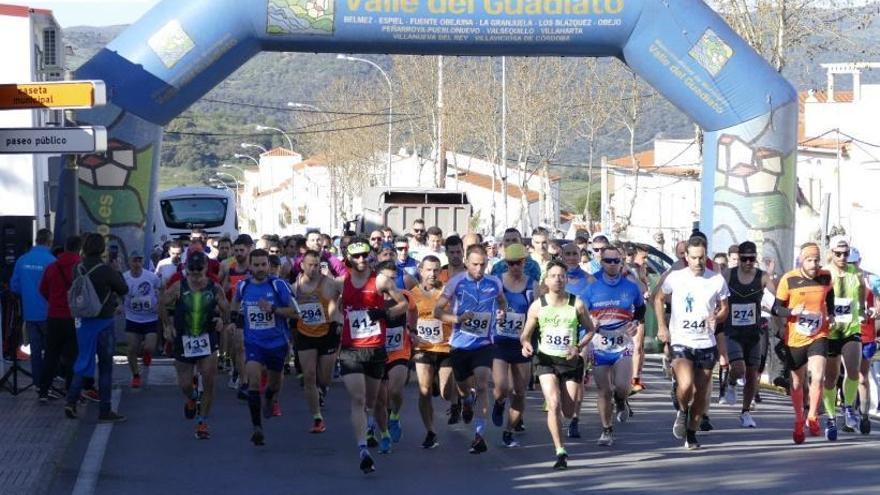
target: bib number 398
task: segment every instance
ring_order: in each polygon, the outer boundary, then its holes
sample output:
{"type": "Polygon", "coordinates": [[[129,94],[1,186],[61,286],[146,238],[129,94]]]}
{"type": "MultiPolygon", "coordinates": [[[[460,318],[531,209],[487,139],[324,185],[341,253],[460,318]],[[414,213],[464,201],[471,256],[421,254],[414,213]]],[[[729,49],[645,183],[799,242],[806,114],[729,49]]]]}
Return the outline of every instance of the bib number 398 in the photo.
{"type": "Polygon", "coordinates": [[[211,353],[210,337],[206,334],[196,336],[182,335],[182,340],[184,356],[186,358],[196,358],[209,356],[211,353]]]}
{"type": "Polygon", "coordinates": [[[474,313],[473,318],[466,323],[461,325],[461,330],[466,333],[480,337],[484,337],[488,336],[492,319],[492,314],[483,312],[481,313],[474,313]]]}

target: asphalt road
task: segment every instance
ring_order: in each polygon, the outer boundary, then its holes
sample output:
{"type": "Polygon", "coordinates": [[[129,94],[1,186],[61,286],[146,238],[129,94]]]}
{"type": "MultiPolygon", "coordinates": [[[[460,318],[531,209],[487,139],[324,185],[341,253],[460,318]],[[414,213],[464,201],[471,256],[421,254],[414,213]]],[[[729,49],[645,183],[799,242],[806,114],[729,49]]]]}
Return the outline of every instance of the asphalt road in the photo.
{"type": "MultiPolygon", "coordinates": [[[[194,439],[194,423],[182,418],[182,397],[173,384],[173,367],[154,365],[146,388],[139,391],[120,386],[119,409],[129,421],[109,427],[95,425],[93,405],[81,420],[76,440],[69,450],[49,493],[103,494],[256,493],[273,494],[498,494],[525,493],[551,494],[598,493],[871,493],[877,491],[880,423],[871,436],[842,433],[837,443],[814,437],[798,447],[791,442],[792,412],[787,398],[767,393],[754,416],[760,428],[747,430],[739,428],[738,407],[713,405],[711,415],[716,430],[699,435],[703,449],[689,453],[670,433],[674,417],[669,398],[669,385],[659,372],[658,363],[648,362],[647,391],[631,400],[636,415],[627,423],[616,427],[617,440],[613,448],[601,448],[594,444],[599,432],[592,386],[582,411],[582,439],[568,442],[569,471],[553,472],[554,453],[545,422],[540,391],[529,392],[525,422],[527,431],[517,436],[522,447],[507,449],[501,445],[501,429],[488,426],[489,452],[474,456],[467,452],[473,426],[445,426],[445,404],[435,398],[441,446],[430,451],[420,448],[424,433],[416,410],[416,386],[408,385],[403,414],[403,438],[390,455],[374,454],[378,471],[366,476],[359,471],[357,452],[349,421],[347,397],[341,383],[331,389],[326,410],[327,432],[319,435],[309,434],[310,418],[297,382],[290,380],[282,393],[283,416],[266,422],[267,445],[258,449],[249,442],[250,424],[247,408],[223,382],[211,421],[212,438],[206,442],[194,439]],[[106,451],[99,449],[106,438],[106,451]]],[[[118,382],[125,381],[125,368],[117,366],[118,382]]]]}

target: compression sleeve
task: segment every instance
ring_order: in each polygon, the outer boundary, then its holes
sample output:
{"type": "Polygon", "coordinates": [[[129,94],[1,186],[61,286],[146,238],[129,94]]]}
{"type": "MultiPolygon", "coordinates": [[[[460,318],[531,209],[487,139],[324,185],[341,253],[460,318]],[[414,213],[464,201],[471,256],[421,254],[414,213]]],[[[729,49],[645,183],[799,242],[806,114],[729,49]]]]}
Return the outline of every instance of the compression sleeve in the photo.
{"type": "Polygon", "coordinates": [[[647,308],[645,304],[635,307],[634,315],[634,319],[641,323],[645,323],[645,317],[647,308]]]}

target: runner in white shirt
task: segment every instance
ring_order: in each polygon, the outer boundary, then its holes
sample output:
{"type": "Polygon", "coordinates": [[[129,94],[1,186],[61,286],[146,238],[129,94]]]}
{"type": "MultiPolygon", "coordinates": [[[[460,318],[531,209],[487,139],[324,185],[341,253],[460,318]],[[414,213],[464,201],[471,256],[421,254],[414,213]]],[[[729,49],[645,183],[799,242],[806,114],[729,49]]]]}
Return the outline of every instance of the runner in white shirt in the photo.
{"type": "Polygon", "coordinates": [[[157,275],[143,269],[144,257],[140,252],[134,251],[129,256],[130,270],[124,273],[124,279],[128,286],[128,292],[124,300],[124,310],[126,321],[126,332],[128,336],[128,362],[132,373],[131,388],[140,388],[142,384],[138,362],[138,356],[143,344],[143,366],[149,366],[156,348],[158,325],[158,298],[160,286],[160,281],[157,275]]]}
{"type": "Polygon", "coordinates": [[[673,430],[674,436],[679,439],[685,438],[685,447],[692,450],[700,447],[696,437],[696,430],[707,405],[707,387],[711,387],[711,373],[719,356],[715,336],[716,323],[727,318],[729,290],[723,276],[706,268],[706,241],[699,237],[692,237],[688,242],[686,254],[687,268],[671,272],[664,281],[654,300],[655,314],[663,314],[665,295],[671,296],[671,317],[668,326],[664,319],[658,319],[658,337],[661,342],[669,342],[672,348],[673,360],[672,364],[678,384],[676,391],[679,407],[673,430]]]}
{"type": "Polygon", "coordinates": [[[162,287],[165,287],[170,279],[178,270],[178,265],[183,261],[182,257],[183,253],[183,246],[181,242],[175,239],[169,247],[168,252],[169,256],[158,261],[155,269],[155,273],[159,278],[162,287]]]}

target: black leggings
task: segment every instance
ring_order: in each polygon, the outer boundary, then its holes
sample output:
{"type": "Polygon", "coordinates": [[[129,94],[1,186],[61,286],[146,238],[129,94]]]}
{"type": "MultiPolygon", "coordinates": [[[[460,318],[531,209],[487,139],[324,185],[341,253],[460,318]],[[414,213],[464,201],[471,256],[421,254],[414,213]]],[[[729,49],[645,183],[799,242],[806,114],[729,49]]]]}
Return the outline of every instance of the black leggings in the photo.
{"type": "MultiPolygon", "coordinates": [[[[45,395],[58,372],[59,365],[65,381],[65,386],[69,389],[72,378],[72,367],[77,357],[78,349],[75,324],[73,318],[48,318],[47,325],[46,347],[42,374],[39,378],[39,395],[45,395]]],[[[85,377],[84,382],[84,389],[94,389],[94,377],[85,377]]]]}

